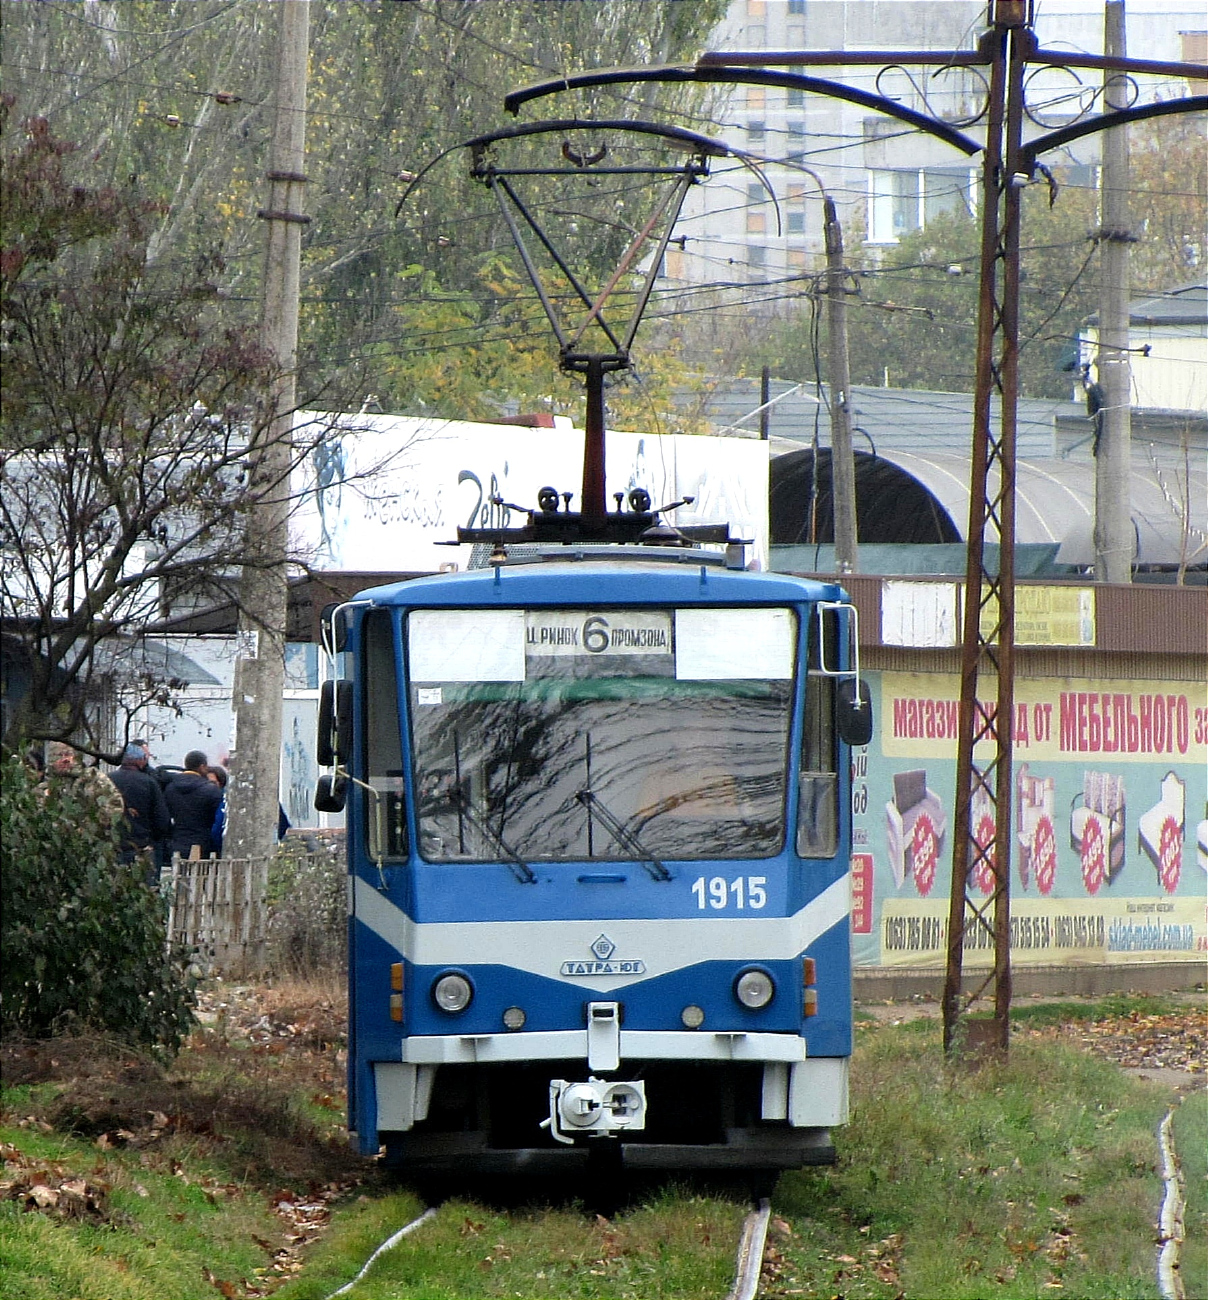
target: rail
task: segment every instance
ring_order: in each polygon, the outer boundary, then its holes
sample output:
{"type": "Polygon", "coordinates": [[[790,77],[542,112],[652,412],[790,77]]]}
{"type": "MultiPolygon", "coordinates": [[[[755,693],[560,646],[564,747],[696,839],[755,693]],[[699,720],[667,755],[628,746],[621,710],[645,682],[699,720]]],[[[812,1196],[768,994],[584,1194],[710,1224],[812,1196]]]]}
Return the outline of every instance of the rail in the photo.
{"type": "MultiPolygon", "coordinates": [[[[759,1288],[770,1216],[770,1202],[766,1197],[744,1219],[736,1255],[735,1279],[724,1300],[755,1300],[759,1288]]],[[[354,1278],[329,1294],[325,1300],[331,1300],[352,1290],[366,1275],[379,1257],[396,1246],[401,1241],[438,1215],[438,1207],[429,1207],[420,1216],[403,1226],[376,1247],[354,1278]]]]}

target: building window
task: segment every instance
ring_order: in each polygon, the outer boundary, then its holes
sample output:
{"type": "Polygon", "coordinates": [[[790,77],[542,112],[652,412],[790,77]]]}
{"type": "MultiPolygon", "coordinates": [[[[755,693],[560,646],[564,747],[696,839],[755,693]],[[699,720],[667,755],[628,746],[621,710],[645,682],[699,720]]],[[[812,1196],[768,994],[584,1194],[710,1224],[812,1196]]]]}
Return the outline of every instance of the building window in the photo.
{"type": "Polygon", "coordinates": [[[786,161],[804,161],[805,153],[806,129],[804,123],[789,123],[787,129],[786,161]]]}
{"type": "Polygon", "coordinates": [[[805,264],[805,254],[804,250],[795,248],[787,249],[786,258],[788,269],[795,271],[804,270],[805,264]]]}
{"type": "Polygon", "coordinates": [[[868,243],[893,243],[945,213],[961,213],[970,217],[974,216],[976,173],[967,168],[947,169],[871,170],[868,181],[868,243]]]}
{"type": "Polygon", "coordinates": [[[747,200],[749,204],[760,204],[768,201],[768,194],[766,189],[760,182],[749,182],[747,186],[747,200]]]}
{"type": "Polygon", "coordinates": [[[764,20],[766,17],[766,0],[747,0],[747,16],[754,19],[764,20]]]}
{"type": "Polygon", "coordinates": [[[748,111],[762,112],[766,105],[766,88],[761,86],[753,86],[746,89],[746,104],[748,111]]]}
{"type": "Polygon", "coordinates": [[[801,89],[788,89],[786,93],[786,100],[788,108],[796,108],[803,107],[805,102],[805,92],[801,89]]]}
{"type": "Polygon", "coordinates": [[[798,234],[803,234],[805,229],[805,222],[804,213],[800,211],[789,211],[786,216],[786,233],[790,235],[798,234]]]}
{"type": "Polygon", "coordinates": [[[757,143],[762,145],[766,139],[766,125],[764,121],[752,120],[747,123],[746,130],[748,143],[753,144],[757,143]]]}
{"type": "Polygon", "coordinates": [[[806,8],[805,0],[788,0],[787,12],[791,15],[797,15],[804,16],[806,8]]]}
{"type": "Polygon", "coordinates": [[[766,214],[762,211],[748,211],[746,218],[746,229],[748,233],[755,233],[762,234],[766,232],[767,227],[766,214]]]}
{"type": "Polygon", "coordinates": [[[767,258],[767,250],[765,246],[761,245],[748,245],[747,250],[747,260],[749,265],[753,268],[762,268],[766,266],[767,258]]]}

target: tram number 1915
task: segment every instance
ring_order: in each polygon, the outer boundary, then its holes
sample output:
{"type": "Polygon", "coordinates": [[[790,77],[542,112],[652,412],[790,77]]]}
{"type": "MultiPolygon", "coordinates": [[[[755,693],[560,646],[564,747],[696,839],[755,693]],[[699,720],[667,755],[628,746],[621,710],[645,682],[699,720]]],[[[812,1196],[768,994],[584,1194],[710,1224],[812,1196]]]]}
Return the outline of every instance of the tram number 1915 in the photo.
{"type": "Polygon", "coordinates": [[[697,900],[699,910],[705,910],[707,906],[715,910],[722,910],[732,906],[738,909],[762,909],[766,904],[766,876],[740,876],[732,880],[719,876],[708,878],[700,876],[693,883],[691,889],[697,900]]]}

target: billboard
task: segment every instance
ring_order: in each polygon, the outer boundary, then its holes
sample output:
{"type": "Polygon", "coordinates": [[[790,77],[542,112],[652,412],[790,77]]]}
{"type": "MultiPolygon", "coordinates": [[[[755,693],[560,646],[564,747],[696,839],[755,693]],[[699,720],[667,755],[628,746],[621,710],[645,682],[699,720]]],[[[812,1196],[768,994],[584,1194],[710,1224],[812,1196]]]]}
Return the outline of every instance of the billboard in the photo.
{"type": "MultiPolygon", "coordinates": [[[[1012,961],[1027,964],[1110,963],[1183,960],[1203,962],[1207,956],[1205,886],[1208,875],[1208,691],[1200,681],[1112,681],[1066,678],[1016,678],[1013,729],[1011,860],[1012,961]]],[[[866,674],[879,707],[874,741],[853,753],[853,949],[858,965],[937,967],[946,961],[960,690],[958,676],[884,672],[866,674]]],[[[972,833],[982,845],[994,842],[994,807],[984,796],[972,802],[972,833]]],[[[992,936],[973,932],[966,936],[965,962],[971,966],[993,962],[992,936]]],[[[991,897],[994,872],[982,866],[970,878],[972,896],[991,897]]],[[[982,742],[974,756],[989,762],[994,745],[982,742]]]]}
{"type": "MultiPolygon", "coordinates": [[[[458,528],[523,526],[544,485],[571,495],[570,509],[579,510],[584,435],[566,420],[553,429],[533,429],[458,421],[379,415],[326,415],[305,413],[298,417],[313,438],[317,429],[327,429],[295,473],[291,537],[292,549],[317,569],[392,572],[469,568],[472,547],[452,545],[458,528]]],[[[611,510],[615,496],[643,487],[656,507],[689,497],[693,500],[667,516],[676,525],[729,522],[733,536],[753,541],[748,555],[759,569],[767,569],[769,443],[749,438],[615,432],[607,434],[606,487],[611,510]]]]}

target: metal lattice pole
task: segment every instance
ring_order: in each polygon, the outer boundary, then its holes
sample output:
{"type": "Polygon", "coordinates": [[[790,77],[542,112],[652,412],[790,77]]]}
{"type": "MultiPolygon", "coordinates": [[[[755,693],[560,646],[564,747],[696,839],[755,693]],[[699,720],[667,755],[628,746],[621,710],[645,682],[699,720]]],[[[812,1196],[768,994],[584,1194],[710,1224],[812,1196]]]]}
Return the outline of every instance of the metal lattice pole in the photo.
{"type": "Polygon", "coordinates": [[[954,1053],[966,1045],[1008,1050],[1010,993],[1010,851],[1013,699],[1016,404],[1018,389],[1018,318],[1020,190],[1027,177],[1019,170],[1025,60],[1035,40],[1013,5],[997,5],[994,19],[989,120],[983,164],[983,202],[978,340],[964,608],[954,844],[943,1011],[945,1050],[954,1053]],[[962,984],[964,948],[992,942],[994,959],[990,972],[964,998],[962,984]],[[994,1015],[988,1031],[974,1031],[963,1021],[967,1008],[993,989],[994,1015]],[[987,564],[986,547],[998,541],[998,566],[987,564]],[[999,417],[997,433],[993,416],[996,397],[999,417]],[[994,689],[994,703],[981,695],[994,689]]]}

